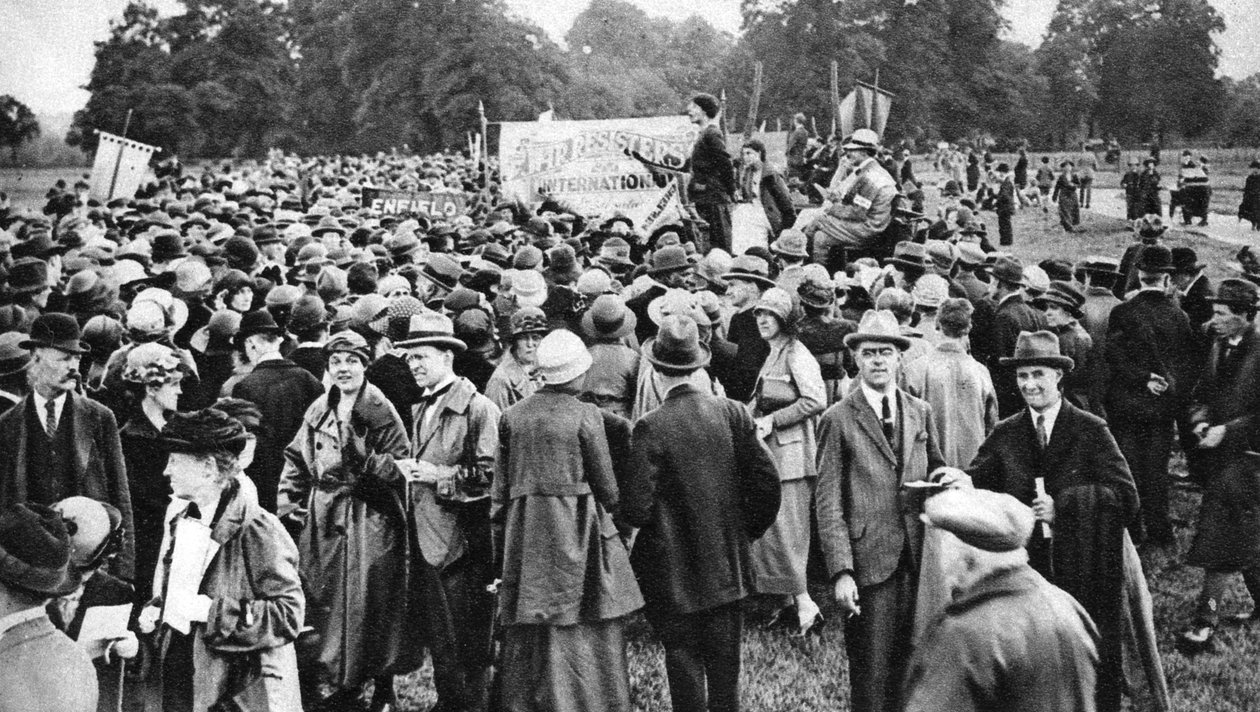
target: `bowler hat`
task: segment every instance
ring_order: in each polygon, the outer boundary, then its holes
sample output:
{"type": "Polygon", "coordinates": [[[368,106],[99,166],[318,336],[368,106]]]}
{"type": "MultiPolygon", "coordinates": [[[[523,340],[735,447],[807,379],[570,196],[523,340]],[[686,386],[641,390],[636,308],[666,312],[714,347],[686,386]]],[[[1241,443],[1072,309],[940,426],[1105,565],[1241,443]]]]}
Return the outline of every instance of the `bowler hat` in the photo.
{"type": "Polygon", "coordinates": [[[163,230],[152,236],[151,241],[151,257],[155,262],[168,261],[187,255],[184,245],[183,237],[177,232],[173,230],[163,230]]]}
{"type": "Polygon", "coordinates": [[[928,498],[924,505],[925,519],[932,525],[951,533],[966,544],[985,551],[1002,552],[1019,550],[1025,546],[1034,528],[1035,518],[1031,509],[1009,494],[981,489],[968,489],[953,488],[936,494],[928,498]]]}
{"type": "Polygon", "coordinates": [[[682,315],[670,315],[663,318],[659,326],[656,337],[648,340],[642,347],[642,353],[645,359],[656,366],[681,371],[693,371],[703,367],[709,363],[711,356],[708,347],[700,343],[698,326],[695,320],[682,315]]]}
{"type": "Polygon", "coordinates": [[[445,315],[429,309],[421,313],[412,316],[406,338],[399,341],[396,345],[402,348],[412,348],[422,346],[431,346],[442,349],[461,352],[466,349],[466,343],[454,336],[453,322],[445,315]]]}
{"type": "Polygon", "coordinates": [[[235,337],[235,343],[239,346],[245,342],[249,337],[260,334],[282,335],[282,331],[269,310],[265,308],[247,312],[242,315],[240,325],[235,337]]]}
{"type": "Polygon", "coordinates": [[[618,339],[634,332],[637,324],[637,317],[626,305],[621,296],[610,294],[602,294],[596,298],[581,320],[581,328],[589,337],[597,339],[618,339]]]}
{"type": "Polygon", "coordinates": [[[0,582],[17,589],[49,597],[64,596],[77,589],[82,580],[69,567],[71,551],[70,539],[61,515],[50,507],[32,503],[16,503],[0,512],[0,582]]]}
{"type": "Polygon", "coordinates": [[[1214,296],[1210,297],[1208,301],[1232,306],[1236,306],[1249,309],[1257,306],[1257,285],[1249,281],[1235,278],[1228,278],[1221,281],[1214,296]]]}
{"type": "Polygon", "coordinates": [[[1194,274],[1206,266],[1197,262],[1197,255],[1194,249],[1187,247],[1173,247],[1171,251],[1172,268],[1174,273],[1189,274],[1194,274]]]}
{"type": "Polygon", "coordinates": [[[1136,260],[1135,267],[1139,272],[1158,273],[1168,273],[1173,271],[1173,266],[1171,250],[1163,245],[1147,245],[1141,252],[1136,260]]]}
{"type": "Polygon", "coordinates": [[[565,329],[558,329],[545,335],[537,346],[536,359],[538,374],[546,384],[553,385],[567,383],[583,375],[591,366],[592,358],[586,346],[578,336],[565,329]]]}
{"type": "Polygon", "coordinates": [[[72,354],[84,354],[90,351],[89,347],[81,341],[80,328],[75,318],[67,314],[56,312],[51,312],[38,316],[31,325],[29,337],[21,342],[20,346],[27,349],[42,348],[51,348],[72,354]]]}
{"type": "Polygon", "coordinates": [[[870,309],[865,312],[856,331],[845,336],[843,341],[846,348],[855,349],[862,343],[873,342],[892,344],[903,351],[911,346],[910,339],[902,335],[897,319],[891,311],[870,309]]]}
{"type": "Polygon", "coordinates": [[[1074,363],[1072,358],[1061,355],[1058,337],[1052,332],[1043,330],[1034,332],[1023,331],[1018,335],[1013,356],[1000,358],[1000,366],[1016,368],[1023,366],[1047,366],[1060,369],[1066,372],[1072,370],[1074,363]]]}

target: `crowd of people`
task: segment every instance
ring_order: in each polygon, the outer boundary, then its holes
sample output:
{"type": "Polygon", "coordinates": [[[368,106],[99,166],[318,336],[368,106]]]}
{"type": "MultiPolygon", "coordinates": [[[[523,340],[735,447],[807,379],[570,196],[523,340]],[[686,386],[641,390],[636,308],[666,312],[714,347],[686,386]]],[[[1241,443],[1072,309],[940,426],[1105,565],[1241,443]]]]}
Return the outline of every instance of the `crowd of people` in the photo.
{"type": "MultiPolygon", "coordinates": [[[[718,102],[700,94],[688,112],[703,129],[691,163],[704,185],[706,240],[680,225],[646,232],[625,215],[587,216],[551,198],[533,206],[482,190],[459,215],[384,214],[361,199],[365,187],[479,193],[481,166],[462,156],[270,157],[266,162],[169,168],[136,196],[97,204],[58,187],[46,212],[8,208],[0,216],[5,298],[0,323],[0,710],[329,710],[397,708],[394,680],[431,660],[438,710],[631,710],[626,621],[641,610],[662,645],[673,710],[739,710],[742,630],[757,624],[800,639],[843,627],[854,710],[1119,710],[1126,693],[1161,711],[1169,704],[1138,547],[1172,546],[1169,460],[1178,441],[1204,497],[1190,563],[1207,571],[1193,627],[1178,639],[1188,654],[1211,648],[1232,573],[1260,597],[1260,522],[1254,509],[1260,361],[1255,270],[1211,286],[1193,249],[1162,245],[1165,222],[1144,203],[1126,252],[1026,264],[988,242],[971,165],[928,221],[908,156],[886,151],[868,128],[829,143],[836,172],[815,182],[821,204],[792,199],[756,141],[745,145],[739,170],[711,123],[718,102]],[[70,646],[94,606],[131,605],[124,628],[90,648],[70,646]],[[751,203],[764,213],[766,232],[733,253],[730,206],[751,203]],[[896,224],[931,223],[892,241],[882,261],[874,249],[896,224]],[[809,583],[825,583],[836,604],[813,600],[809,583]]],[[[1089,206],[1089,173],[1064,169],[1053,188],[1020,163],[983,167],[1001,177],[992,205],[1006,224],[1026,184],[1063,205],[1089,206]]],[[[787,156],[794,189],[813,171],[808,141],[787,156]]]]}

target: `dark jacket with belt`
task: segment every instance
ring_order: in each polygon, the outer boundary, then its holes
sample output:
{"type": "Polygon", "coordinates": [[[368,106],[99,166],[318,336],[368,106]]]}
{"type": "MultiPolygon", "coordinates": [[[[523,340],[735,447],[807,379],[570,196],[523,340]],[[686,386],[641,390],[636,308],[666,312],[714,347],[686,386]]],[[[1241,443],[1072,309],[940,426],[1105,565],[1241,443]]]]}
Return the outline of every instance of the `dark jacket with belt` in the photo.
{"type": "Polygon", "coordinates": [[[304,368],[287,359],[275,359],[261,362],[233,388],[232,396],[253,402],[262,413],[261,422],[267,426],[259,436],[254,460],[246,472],[257,486],[260,503],[265,510],[275,513],[280,476],[285,464],[284,451],[300,430],[307,407],[324,392],[322,384],[304,368]]]}
{"type": "Polygon", "coordinates": [[[686,614],[738,601],[747,595],[750,573],[749,543],[759,538],[777,517],[780,501],[779,475],[770,454],[758,438],[751,415],[741,403],[703,393],[688,384],[671,389],[661,406],[643,416],[635,425],[632,438],[632,468],[623,489],[620,519],[641,529],[630,559],[650,613],[686,614]]]}
{"type": "MultiPolygon", "coordinates": [[[[112,504],[123,516],[124,546],[110,569],[113,574],[130,581],[134,576],[135,552],[135,534],[130,492],[118,429],[114,416],[105,406],[72,392],[63,407],[59,427],[70,427],[70,441],[74,443],[71,464],[74,480],[63,496],[79,495],[112,504]]],[[[34,395],[28,394],[0,417],[0,506],[35,501],[39,504],[51,505],[55,502],[32,500],[31,481],[46,474],[31,470],[28,449],[30,415],[35,409],[34,395]]]]}

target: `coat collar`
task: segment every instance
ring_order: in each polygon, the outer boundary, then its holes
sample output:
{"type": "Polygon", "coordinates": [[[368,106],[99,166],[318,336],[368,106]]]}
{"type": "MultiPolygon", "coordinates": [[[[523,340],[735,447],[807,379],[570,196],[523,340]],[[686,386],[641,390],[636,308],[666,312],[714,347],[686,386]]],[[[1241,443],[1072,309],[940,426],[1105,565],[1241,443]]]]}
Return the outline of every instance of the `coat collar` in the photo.
{"type": "Polygon", "coordinates": [[[1026,564],[1014,568],[997,571],[980,580],[969,589],[959,594],[945,609],[948,614],[957,615],[982,603],[993,598],[1034,589],[1038,584],[1037,579],[1040,575],[1026,564]]]}
{"type": "MultiPolygon", "coordinates": [[[[878,449],[892,465],[897,466],[898,459],[891,445],[884,436],[880,419],[860,391],[856,391],[844,401],[850,410],[853,417],[878,449]]],[[[895,392],[897,400],[897,415],[900,421],[902,433],[901,443],[902,449],[901,462],[906,462],[910,459],[916,439],[913,435],[919,431],[919,412],[912,407],[906,394],[898,388],[895,392]]]]}
{"type": "Polygon", "coordinates": [[[19,623],[6,631],[0,638],[0,653],[17,647],[33,639],[52,634],[57,632],[49,617],[41,610],[41,615],[29,620],[19,623]]]}

